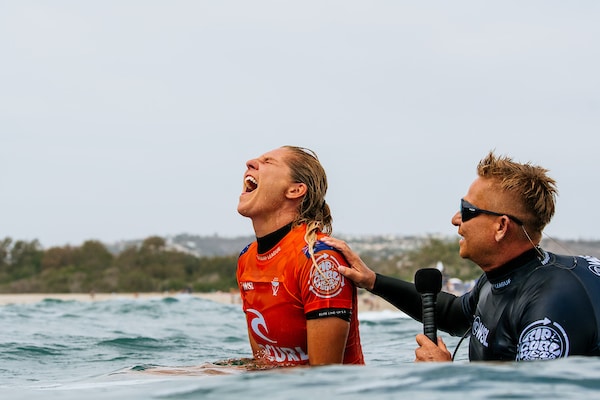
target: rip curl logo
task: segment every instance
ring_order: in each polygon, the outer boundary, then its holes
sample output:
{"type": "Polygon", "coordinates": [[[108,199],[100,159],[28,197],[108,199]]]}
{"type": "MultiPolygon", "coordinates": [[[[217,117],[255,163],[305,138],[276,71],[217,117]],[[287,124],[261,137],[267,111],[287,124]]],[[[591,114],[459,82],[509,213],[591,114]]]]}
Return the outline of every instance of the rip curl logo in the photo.
{"type": "Polygon", "coordinates": [[[303,364],[310,359],[309,358],[305,350],[298,346],[293,348],[287,347],[280,347],[267,344],[267,345],[258,344],[260,351],[259,357],[264,357],[272,362],[279,363],[286,365],[293,364],[303,364]]]}
{"type": "Polygon", "coordinates": [[[285,364],[290,363],[295,364],[308,362],[308,356],[306,350],[299,346],[293,348],[276,346],[277,341],[269,338],[269,330],[264,316],[258,311],[254,309],[248,309],[247,312],[255,316],[253,317],[249,317],[250,321],[249,325],[254,335],[258,338],[267,343],[261,343],[257,339],[257,344],[260,349],[258,356],[263,357],[272,362],[283,363],[285,364]]]}
{"type": "Polygon", "coordinates": [[[583,258],[585,258],[589,265],[588,264],[588,269],[594,274],[599,277],[600,277],[600,260],[595,257],[589,256],[583,256],[583,258]]]}
{"type": "Polygon", "coordinates": [[[542,319],[534,322],[525,328],[519,339],[517,351],[516,361],[555,359],[567,356],[569,352],[569,341],[566,333],[560,324],[553,322],[547,318],[542,319]]]}
{"type": "Polygon", "coordinates": [[[472,336],[478,340],[484,347],[489,347],[488,341],[487,341],[490,330],[481,322],[479,315],[474,320],[472,326],[472,336]]]}
{"type": "Polygon", "coordinates": [[[311,272],[309,284],[309,290],[317,296],[321,298],[331,298],[337,296],[342,290],[345,284],[344,278],[338,271],[339,263],[337,259],[329,254],[326,253],[319,256],[316,260],[317,266],[313,265],[311,272]]]}
{"type": "Polygon", "coordinates": [[[277,341],[271,339],[267,336],[269,332],[264,316],[258,311],[254,309],[248,309],[247,312],[253,314],[255,317],[252,318],[250,322],[250,326],[254,334],[258,337],[267,342],[272,343],[277,343],[277,341]]]}

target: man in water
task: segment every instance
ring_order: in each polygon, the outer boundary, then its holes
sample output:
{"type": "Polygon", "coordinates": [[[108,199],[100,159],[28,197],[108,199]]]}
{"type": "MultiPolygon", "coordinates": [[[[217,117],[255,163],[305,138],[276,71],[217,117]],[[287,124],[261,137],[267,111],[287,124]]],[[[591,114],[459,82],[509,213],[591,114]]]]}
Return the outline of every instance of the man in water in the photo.
{"type": "MultiPolygon", "coordinates": [[[[473,289],[460,297],[442,291],[437,297],[436,312],[437,326],[442,330],[456,336],[470,333],[469,360],[530,360],[553,359],[569,356],[600,356],[600,261],[593,257],[552,254],[539,247],[544,227],[550,222],[555,210],[556,182],[547,175],[547,170],[538,166],[518,163],[507,157],[497,157],[491,152],[477,164],[477,177],[460,203],[460,210],[452,217],[452,224],[457,227],[460,237],[460,256],[472,260],[482,269],[483,273],[473,289]]],[[[324,239],[325,242],[341,250],[352,268],[339,268],[341,273],[363,287],[385,299],[417,320],[422,321],[421,297],[413,284],[375,273],[343,242],[336,239],[324,239]]],[[[416,351],[416,361],[448,361],[453,358],[440,337],[436,345],[426,335],[420,334],[416,338],[419,346],[416,351]]]]}

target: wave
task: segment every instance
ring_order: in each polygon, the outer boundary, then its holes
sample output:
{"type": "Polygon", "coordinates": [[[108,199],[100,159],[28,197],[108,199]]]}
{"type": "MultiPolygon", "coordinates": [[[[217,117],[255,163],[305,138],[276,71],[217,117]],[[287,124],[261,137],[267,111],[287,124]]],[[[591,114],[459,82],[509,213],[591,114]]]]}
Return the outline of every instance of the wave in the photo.
{"type": "Polygon", "coordinates": [[[359,322],[370,322],[390,320],[399,319],[412,319],[403,312],[399,311],[394,311],[385,309],[387,310],[375,311],[369,311],[359,312],[358,316],[359,322]]]}

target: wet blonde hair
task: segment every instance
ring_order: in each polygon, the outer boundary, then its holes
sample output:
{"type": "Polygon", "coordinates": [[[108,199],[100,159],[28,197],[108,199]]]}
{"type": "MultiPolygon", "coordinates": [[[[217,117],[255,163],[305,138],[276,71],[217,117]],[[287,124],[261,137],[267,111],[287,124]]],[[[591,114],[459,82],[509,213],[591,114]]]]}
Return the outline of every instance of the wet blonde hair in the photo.
{"type": "Polygon", "coordinates": [[[291,172],[291,179],[297,183],[304,183],[307,187],[307,191],[299,208],[297,217],[293,222],[293,226],[297,226],[303,224],[307,225],[305,240],[308,245],[308,249],[312,259],[315,264],[314,255],[314,246],[317,240],[317,234],[320,232],[330,235],[332,232],[332,218],[330,208],[326,202],[325,197],[328,187],[326,173],[315,152],[307,148],[287,145],[282,147],[289,151],[289,155],[286,159],[291,172]]]}
{"type": "Polygon", "coordinates": [[[527,217],[523,219],[529,230],[540,236],[545,226],[551,221],[555,211],[555,201],[558,193],[555,180],[547,175],[548,170],[539,166],[528,163],[518,163],[506,156],[496,156],[491,150],[488,155],[478,163],[477,172],[480,177],[495,179],[499,184],[501,189],[513,195],[516,201],[521,202],[516,206],[525,212],[527,217]]]}

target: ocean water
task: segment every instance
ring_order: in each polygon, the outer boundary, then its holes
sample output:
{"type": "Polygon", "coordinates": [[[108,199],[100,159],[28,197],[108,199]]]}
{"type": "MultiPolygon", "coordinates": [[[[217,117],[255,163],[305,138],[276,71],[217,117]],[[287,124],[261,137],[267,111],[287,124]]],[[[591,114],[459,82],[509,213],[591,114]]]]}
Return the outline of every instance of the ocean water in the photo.
{"type": "MultiPolygon", "coordinates": [[[[219,365],[222,360],[239,359],[251,356],[242,312],[238,304],[223,304],[187,295],[178,295],[173,297],[152,299],[119,299],[91,302],[48,300],[33,304],[0,305],[0,399],[9,399],[280,399],[466,399],[548,398],[565,399],[600,398],[600,358],[572,358],[548,362],[522,363],[468,363],[467,358],[468,339],[458,348],[455,363],[414,363],[415,335],[421,331],[421,325],[398,312],[387,311],[359,313],[366,366],[330,366],[307,368],[287,368],[257,371],[219,365]]],[[[452,351],[459,340],[440,332],[452,351]]]]}

